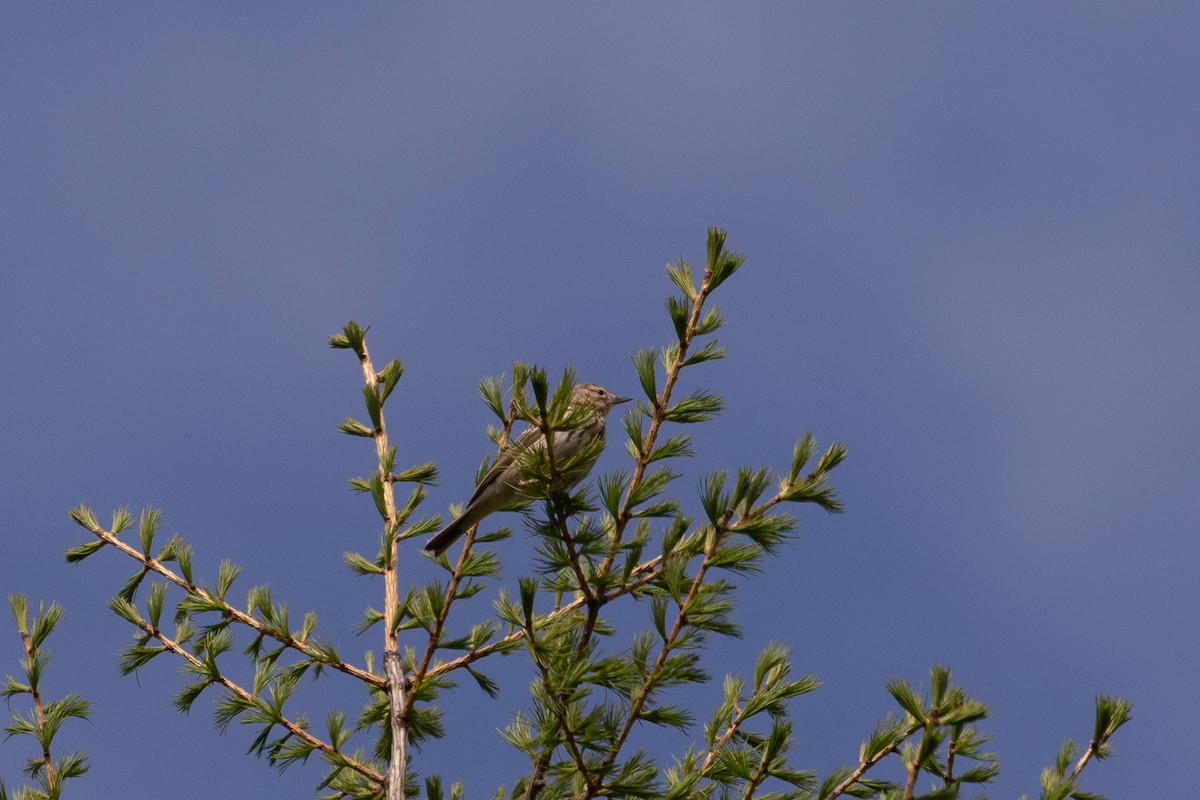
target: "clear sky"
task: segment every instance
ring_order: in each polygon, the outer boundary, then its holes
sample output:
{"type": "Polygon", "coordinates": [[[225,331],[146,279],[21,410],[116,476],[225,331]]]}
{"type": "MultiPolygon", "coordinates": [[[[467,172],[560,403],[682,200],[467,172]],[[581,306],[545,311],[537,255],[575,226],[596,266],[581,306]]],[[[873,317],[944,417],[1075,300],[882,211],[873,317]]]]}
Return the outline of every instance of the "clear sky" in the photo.
{"type": "MultiPolygon", "coordinates": [[[[1064,738],[1086,739],[1097,691],[1134,700],[1134,719],[1117,737],[1118,758],[1087,770],[1083,785],[1114,797],[1184,797],[1195,788],[1189,732],[1200,710],[1198,411],[1200,396],[1200,13],[1192,3],[814,4],[5,4],[0,11],[0,447],[0,590],[64,603],[69,617],[53,642],[50,694],[80,691],[95,703],[92,722],[69,727],[64,742],[89,752],[93,766],[71,797],[158,797],[169,780],[177,797],[309,797],[320,776],[316,765],[283,775],[243,756],[247,731],[213,732],[205,702],[186,718],[168,707],[178,681],[166,662],[121,680],[114,662],[130,631],[103,606],[133,567],[108,553],[69,567],[61,553],[87,536],[66,517],[68,507],[162,506],[168,529],[189,537],[206,576],[227,556],[243,566],[240,590],[264,581],[296,611],[316,609],[323,633],[352,655],[379,645],[349,630],[381,588],[344,570],[343,550],[373,551],[379,529],[373,509],[344,482],[372,468],[371,448],[334,427],[361,407],[356,364],[325,339],[351,317],[373,327],[368,342],[378,360],[399,356],[409,368],[389,408],[401,463],[438,462],[429,513],[464,500],[488,444],[475,382],[521,358],[635,394],[631,352],[669,341],[664,263],[680,256],[702,263],[705,226],[723,226],[747,263],[716,300],[727,315],[728,360],[691,371],[689,382],[725,393],[727,412],[695,433],[698,453],[681,485],[690,504],[697,474],[741,464],[785,466],[793,440],[806,430],[850,448],[834,478],[848,511],[838,518],[804,507],[799,538],[760,577],[741,579],[743,642],[712,647],[712,672],[748,669],[764,641],[780,638],[825,687],[796,702],[797,765],[822,771],[852,758],[877,718],[894,707],[883,682],[901,676],[923,686],[935,661],[993,709],[988,724],[1005,770],[989,796],[1037,795],[1038,776],[1064,738]]],[[[521,699],[529,675],[511,658],[500,702],[464,684],[447,720],[457,737],[425,747],[417,768],[467,780],[469,798],[513,782],[512,755],[494,732],[521,699]]],[[[510,582],[529,568],[521,532],[501,546],[510,582]]],[[[0,744],[0,777],[16,783],[27,743],[0,744]]],[[[9,624],[0,629],[2,671],[14,671],[20,643],[9,624]]],[[[414,580],[435,573],[408,548],[414,580]]],[[[717,685],[695,701],[703,715],[718,701],[717,685]]],[[[622,447],[612,446],[599,469],[622,466],[622,447]]],[[[307,710],[323,720],[324,694],[307,710]]],[[[357,688],[339,698],[354,713],[357,688]]]]}

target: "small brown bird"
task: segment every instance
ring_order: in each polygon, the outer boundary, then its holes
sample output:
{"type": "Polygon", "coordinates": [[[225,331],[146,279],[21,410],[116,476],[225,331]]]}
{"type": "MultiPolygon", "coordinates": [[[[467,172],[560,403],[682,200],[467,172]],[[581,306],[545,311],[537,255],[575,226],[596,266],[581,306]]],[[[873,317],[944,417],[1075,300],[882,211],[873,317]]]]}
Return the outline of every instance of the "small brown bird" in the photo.
{"type": "MultiPolygon", "coordinates": [[[[529,502],[528,481],[523,477],[515,456],[523,452],[545,449],[545,438],[540,428],[531,425],[506,447],[480,482],[461,514],[427,542],[424,549],[439,556],[470,528],[495,511],[519,507],[529,502]]],[[[602,387],[594,384],[582,383],[573,387],[567,413],[568,418],[584,409],[583,421],[576,427],[554,432],[553,443],[554,462],[564,465],[594,442],[605,440],[605,418],[613,407],[633,398],[616,396],[602,387]]],[[[592,458],[562,476],[566,488],[574,486],[590,472],[596,460],[592,458]]]]}

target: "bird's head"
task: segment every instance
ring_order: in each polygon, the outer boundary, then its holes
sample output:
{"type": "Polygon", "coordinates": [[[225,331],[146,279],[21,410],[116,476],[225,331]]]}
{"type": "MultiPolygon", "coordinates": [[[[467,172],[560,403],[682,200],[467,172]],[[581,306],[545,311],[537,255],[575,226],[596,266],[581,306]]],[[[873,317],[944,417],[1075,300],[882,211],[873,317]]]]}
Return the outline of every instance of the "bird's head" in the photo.
{"type": "Polygon", "coordinates": [[[617,396],[599,385],[587,383],[580,383],[573,387],[570,405],[577,407],[587,407],[595,410],[599,415],[604,416],[617,404],[628,402],[633,398],[617,396]]]}

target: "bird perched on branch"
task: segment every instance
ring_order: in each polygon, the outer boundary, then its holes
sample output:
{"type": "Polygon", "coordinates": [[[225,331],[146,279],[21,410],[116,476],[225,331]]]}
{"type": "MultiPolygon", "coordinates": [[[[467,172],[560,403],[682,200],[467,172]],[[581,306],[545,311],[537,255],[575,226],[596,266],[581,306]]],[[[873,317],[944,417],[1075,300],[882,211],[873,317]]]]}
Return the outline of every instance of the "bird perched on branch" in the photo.
{"type": "MultiPolygon", "coordinates": [[[[521,471],[521,457],[527,454],[539,454],[546,451],[546,438],[540,426],[530,426],[506,447],[481,481],[461,514],[427,542],[424,549],[439,556],[470,528],[495,511],[517,508],[537,498],[531,490],[531,482],[521,471]]],[[[590,472],[604,445],[606,416],[614,406],[632,399],[618,396],[595,384],[581,383],[573,386],[565,417],[568,427],[553,432],[551,452],[555,469],[558,473],[558,488],[571,488],[590,472]]]]}

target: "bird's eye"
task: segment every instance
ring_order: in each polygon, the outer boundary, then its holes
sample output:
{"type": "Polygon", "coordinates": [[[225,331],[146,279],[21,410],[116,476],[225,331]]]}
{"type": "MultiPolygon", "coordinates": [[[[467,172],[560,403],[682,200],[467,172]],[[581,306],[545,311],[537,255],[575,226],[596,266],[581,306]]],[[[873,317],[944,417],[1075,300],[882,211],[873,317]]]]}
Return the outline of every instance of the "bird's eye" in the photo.
{"type": "Polygon", "coordinates": [[[596,392],[598,396],[605,396],[607,392],[603,389],[597,389],[596,392]]]}

